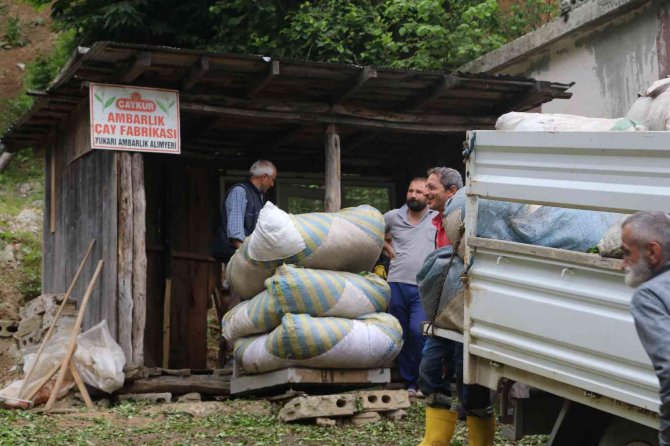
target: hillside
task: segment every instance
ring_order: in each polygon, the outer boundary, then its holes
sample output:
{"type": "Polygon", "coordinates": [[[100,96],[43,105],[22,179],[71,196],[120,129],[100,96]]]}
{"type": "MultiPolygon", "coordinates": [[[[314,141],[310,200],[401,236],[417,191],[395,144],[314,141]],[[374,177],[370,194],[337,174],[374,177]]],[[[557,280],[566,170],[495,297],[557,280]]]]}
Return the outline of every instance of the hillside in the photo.
{"type": "MultiPolygon", "coordinates": [[[[18,310],[23,302],[39,294],[41,269],[41,239],[43,187],[43,159],[28,150],[17,155],[6,170],[0,174],[0,319],[18,320],[18,310]]],[[[56,34],[50,31],[49,10],[37,11],[27,4],[16,1],[5,0],[0,2],[0,131],[15,119],[22,108],[18,97],[23,88],[26,68],[39,55],[47,55],[52,49],[56,40],[56,34]]],[[[17,352],[12,338],[0,338],[0,385],[8,377],[7,369],[16,362],[17,352]]]]}

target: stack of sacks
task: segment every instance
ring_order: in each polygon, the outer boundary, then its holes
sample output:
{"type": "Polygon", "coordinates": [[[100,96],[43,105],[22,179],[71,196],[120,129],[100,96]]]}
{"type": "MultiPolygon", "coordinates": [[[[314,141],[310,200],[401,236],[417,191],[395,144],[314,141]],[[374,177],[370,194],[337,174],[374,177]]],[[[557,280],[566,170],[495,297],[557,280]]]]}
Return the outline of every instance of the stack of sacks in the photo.
{"type": "Polygon", "coordinates": [[[628,112],[626,117],[641,123],[646,126],[649,131],[666,131],[670,130],[670,78],[665,78],[654,82],[651,86],[641,93],[628,112]]]}
{"type": "Polygon", "coordinates": [[[290,215],[268,202],[260,212],[256,228],[230,260],[227,267],[227,276],[232,291],[244,299],[252,298],[264,289],[264,281],[273,275],[276,268],[283,264],[293,264],[310,268],[327,270],[357,272],[371,270],[382,249],[385,225],[382,214],[375,208],[365,205],[352,208],[347,208],[335,213],[311,213],[296,215],[290,215]]]}
{"type": "Polygon", "coordinates": [[[260,373],[293,366],[320,368],[370,368],[384,366],[396,357],[402,345],[402,328],[394,317],[384,313],[390,301],[390,289],[386,281],[371,273],[358,275],[353,272],[369,271],[380,254],[383,243],[384,228],[383,217],[377,210],[369,206],[346,209],[334,214],[315,213],[292,216],[266,204],[261,214],[257,228],[231,260],[228,269],[228,277],[235,292],[257,290],[257,295],[253,299],[242,302],[226,314],[222,321],[222,333],[227,342],[234,342],[235,363],[248,373],[260,373]],[[284,264],[289,262],[298,263],[302,266],[284,264]],[[260,290],[256,283],[262,280],[260,290]]]}
{"type": "MultiPolygon", "coordinates": [[[[612,213],[512,203],[479,199],[477,236],[541,246],[584,252],[598,244],[610,227],[619,224],[624,215],[612,213]]],[[[464,295],[460,279],[463,269],[464,243],[461,243],[441,293],[435,288],[442,285],[445,267],[450,257],[454,254],[451,246],[437,250],[428,257],[417,277],[422,303],[430,318],[436,313],[435,325],[440,328],[445,328],[463,331],[463,301],[464,295]]],[[[465,214],[465,190],[461,189],[446,204],[444,214],[444,224],[446,235],[452,243],[456,242],[465,214]]]]}

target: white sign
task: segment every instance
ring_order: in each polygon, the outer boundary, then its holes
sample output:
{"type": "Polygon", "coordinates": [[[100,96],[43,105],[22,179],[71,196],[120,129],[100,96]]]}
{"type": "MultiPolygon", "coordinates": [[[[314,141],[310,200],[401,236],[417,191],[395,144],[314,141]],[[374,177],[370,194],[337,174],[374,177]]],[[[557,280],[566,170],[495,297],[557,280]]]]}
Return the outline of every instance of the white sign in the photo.
{"type": "Polygon", "coordinates": [[[89,90],[90,96],[91,146],[97,149],[122,150],[161,153],[180,154],[180,128],[178,91],[151,88],[97,84],[91,83],[89,90]]]}

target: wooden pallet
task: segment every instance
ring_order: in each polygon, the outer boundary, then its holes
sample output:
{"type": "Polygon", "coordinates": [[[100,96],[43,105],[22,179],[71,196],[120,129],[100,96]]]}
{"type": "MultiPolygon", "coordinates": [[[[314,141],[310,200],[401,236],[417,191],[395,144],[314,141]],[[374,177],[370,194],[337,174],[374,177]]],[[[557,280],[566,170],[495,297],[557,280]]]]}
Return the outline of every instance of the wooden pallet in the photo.
{"type": "Polygon", "coordinates": [[[390,368],[360,369],[322,369],[288,368],[260,374],[244,375],[234,372],[230,385],[230,394],[235,395],[241,395],[281,390],[287,388],[308,388],[361,387],[386,384],[391,381],[390,368]]]}

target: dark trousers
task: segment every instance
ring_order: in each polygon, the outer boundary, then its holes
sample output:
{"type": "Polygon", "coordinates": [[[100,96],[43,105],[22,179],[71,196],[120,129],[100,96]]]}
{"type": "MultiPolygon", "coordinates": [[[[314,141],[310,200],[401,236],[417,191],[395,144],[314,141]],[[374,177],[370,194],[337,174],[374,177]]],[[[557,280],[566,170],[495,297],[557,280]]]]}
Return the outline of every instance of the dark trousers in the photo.
{"type": "Polygon", "coordinates": [[[439,393],[447,397],[452,396],[450,383],[455,375],[457,386],[457,395],[462,407],[468,416],[488,417],[492,415],[491,394],[490,390],[486,387],[478,385],[467,385],[463,383],[463,344],[434,336],[428,336],[425,343],[420,368],[419,388],[427,396],[435,393],[439,393]]]}
{"type": "Polygon", "coordinates": [[[408,388],[418,388],[419,366],[424,345],[424,337],[421,328],[421,324],[426,318],[420,299],[417,285],[394,282],[390,282],[391,294],[391,299],[388,312],[399,320],[403,333],[403,346],[397,358],[399,371],[408,388]]]}

